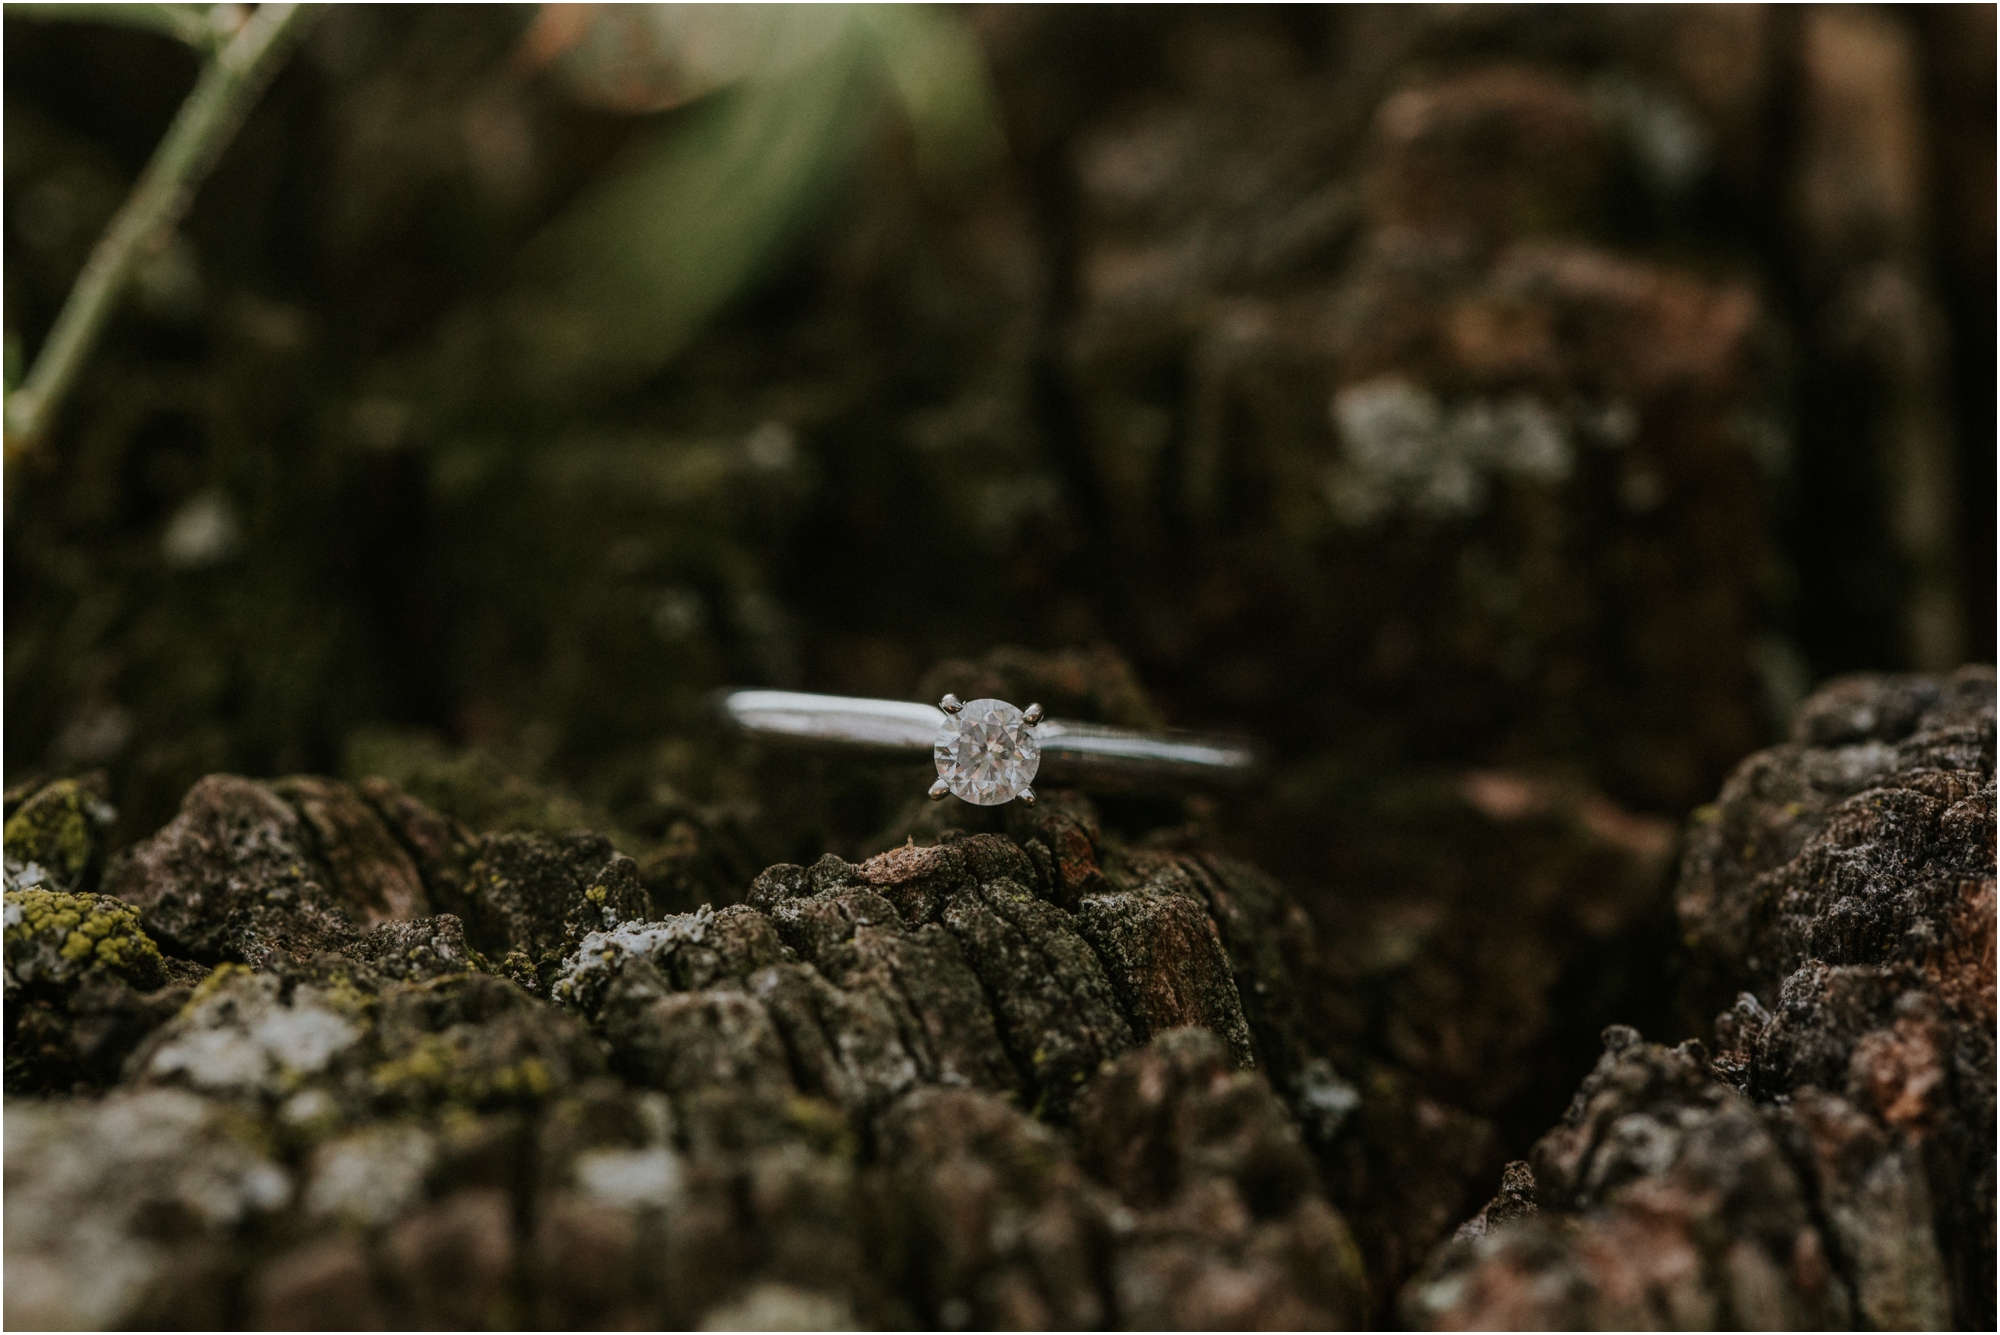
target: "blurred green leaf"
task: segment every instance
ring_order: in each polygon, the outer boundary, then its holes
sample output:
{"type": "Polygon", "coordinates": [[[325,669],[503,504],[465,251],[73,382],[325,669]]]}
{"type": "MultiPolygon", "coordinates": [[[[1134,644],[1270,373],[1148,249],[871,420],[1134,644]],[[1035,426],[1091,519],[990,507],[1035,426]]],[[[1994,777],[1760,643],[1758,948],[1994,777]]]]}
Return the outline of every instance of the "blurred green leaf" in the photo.
{"type": "Polygon", "coordinates": [[[920,167],[944,180],[962,179],[993,163],[1002,141],[978,46],[949,13],[915,6],[550,6],[529,36],[529,58],[546,64],[582,100],[628,108],[685,105],[645,134],[617,165],[529,247],[522,281],[500,313],[527,382],[556,396],[642,377],[660,366],[771,260],[839,183],[851,176],[889,109],[900,107],[910,119],[920,167]]]}
{"type": "Polygon", "coordinates": [[[914,133],[919,167],[936,182],[954,185],[994,166],[1004,147],[998,106],[978,43],[960,21],[947,12],[919,5],[873,5],[859,7],[859,16],[872,30],[890,82],[914,133]]]}
{"type": "Polygon", "coordinates": [[[544,4],[523,43],[529,63],[546,67],[574,100],[614,111],[640,113],[669,109],[723,88],[755,72],[766,59],[776,33],[788,22],[787,6],[718,4],[544,4]]]}

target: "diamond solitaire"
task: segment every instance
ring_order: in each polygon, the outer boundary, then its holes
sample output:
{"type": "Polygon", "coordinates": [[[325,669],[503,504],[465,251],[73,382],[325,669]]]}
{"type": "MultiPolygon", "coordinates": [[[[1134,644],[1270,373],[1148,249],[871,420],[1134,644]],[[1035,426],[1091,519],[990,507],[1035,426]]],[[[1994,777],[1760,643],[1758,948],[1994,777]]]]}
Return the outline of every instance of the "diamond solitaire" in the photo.
{"type": "Polygon", "coordinates": [[[1031,806],[1036,798],[1030,785],[1040,766],[1040,748],[1031,730],[1043,718],[1041,706],[1032,703],[1024,712],[998,699],[980,699],[964,704],[948,693],[938,704],[946,717],[935,738],[934,757],[939,778],[928,793],[935,800],[950,794],[977,805],[1000,805],[1017,797],[1031,806]]]}

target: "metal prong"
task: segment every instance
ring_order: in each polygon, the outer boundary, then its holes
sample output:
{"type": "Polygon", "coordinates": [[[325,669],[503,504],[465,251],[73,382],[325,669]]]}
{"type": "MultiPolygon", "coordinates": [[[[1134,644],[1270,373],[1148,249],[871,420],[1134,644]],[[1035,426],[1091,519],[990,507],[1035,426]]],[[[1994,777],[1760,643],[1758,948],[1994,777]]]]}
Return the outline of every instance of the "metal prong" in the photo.
{"type": "Polygon", "coordinates": [[[1034,791],[1030,786],[1020,790],[1016,797],[1027,806],[1032,807],[1037,799],[1034,791]]]}
{"type": "Polygon", "coordinates": [[[928,791],[929,798],[934,801],[942,799],[948,795],[950,791],[949,783],[941,777],[932,785],[928,791]]]}
{"type": "Polygon", "coordinates": [[[1031,703],[1023,712],[1023,720],[1026,725],[1032,726],[1040,722],[1044,716],[1043,707],[1038,703],[1031,703]]]}
{"type": "Polygon", "coordinates": [[[947,714],[957,714],[962,708],[962,702],[953,694],[948,693],[943,696],[938,705],[939,709],[947,714]]]}

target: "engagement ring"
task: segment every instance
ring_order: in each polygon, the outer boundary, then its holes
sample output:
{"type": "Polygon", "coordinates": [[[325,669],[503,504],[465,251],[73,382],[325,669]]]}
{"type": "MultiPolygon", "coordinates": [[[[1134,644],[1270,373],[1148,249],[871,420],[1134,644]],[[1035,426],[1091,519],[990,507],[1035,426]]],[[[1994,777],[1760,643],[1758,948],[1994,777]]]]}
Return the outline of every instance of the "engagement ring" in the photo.
{"type": "Polygon", "coordinates": [[[1240,784],[1255,776],[1262,762],[1258,746],[1245,739],[1174,732],[1154,733],[1046,718],[1039,703],[1021,709],[998,698],[961,702],[949,693],[937,705],[764,690],[735,690],[721,697],[723,715],[744,733],[778,743],[891,755],[931,753],[939,777],[928,791],[933,800],[951,795],[987,807],[1018,799],[1032,805],[1035,779],[1107,791],[1166,792],[1240,784]]]}

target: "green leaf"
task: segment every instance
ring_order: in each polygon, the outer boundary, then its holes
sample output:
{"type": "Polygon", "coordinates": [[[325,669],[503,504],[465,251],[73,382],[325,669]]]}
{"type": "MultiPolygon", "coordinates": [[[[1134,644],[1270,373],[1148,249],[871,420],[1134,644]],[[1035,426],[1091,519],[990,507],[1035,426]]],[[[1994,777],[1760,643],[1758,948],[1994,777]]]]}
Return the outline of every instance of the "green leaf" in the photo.
{"type": "Polygon", "coordinates": [[[978,47],[955,18],[927,8],[852,6],[688,6],[657,14],[617,11],[602,21],[644,30],[643,58],[656,64],[650,75],[633,63],[640,57],[589,29],[559,32],[561,60],[591,98],[651,102],[692,99],[645,135],[616,167],[532,244],[524,258],[522,282],[502,304],[501,321],[528,384],[556,397],[640,378],[662,365],[785,247],[840,183],[851,178],[888,111],[900,107],[910,117],[920,168],[942,180],[962,179],[994,162],[1002,140],[978,47]],[[589,52],[622,51],[614,65],[589,52]]]}

